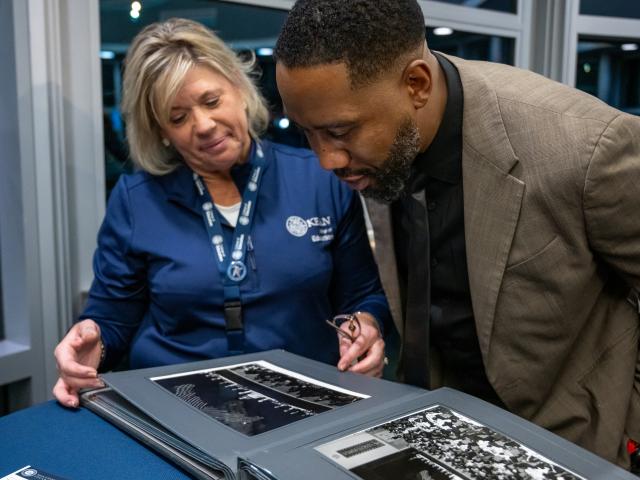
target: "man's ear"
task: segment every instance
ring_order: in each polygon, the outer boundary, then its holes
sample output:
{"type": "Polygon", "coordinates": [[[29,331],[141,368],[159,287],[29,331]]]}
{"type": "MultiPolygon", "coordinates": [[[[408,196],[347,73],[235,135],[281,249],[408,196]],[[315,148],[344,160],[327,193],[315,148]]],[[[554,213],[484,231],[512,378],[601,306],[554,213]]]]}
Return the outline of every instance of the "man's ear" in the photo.
{"type": "Polygon", "coordinates": [[[403,73],[403,82],[411,98],[416,109],[424,107],[427,103],[431,95],[432,89],[432,73],[428,64],[423,59],[416,59],[407,65],[403,73]]]}

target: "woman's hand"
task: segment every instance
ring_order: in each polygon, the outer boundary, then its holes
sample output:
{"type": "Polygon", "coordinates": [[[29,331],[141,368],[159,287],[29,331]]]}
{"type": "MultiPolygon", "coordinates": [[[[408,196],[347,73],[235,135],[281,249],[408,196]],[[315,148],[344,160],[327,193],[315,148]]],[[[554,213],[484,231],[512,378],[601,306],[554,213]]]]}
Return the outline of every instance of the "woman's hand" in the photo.
{"type": "Polygon", "coordinates": [[[54,352],[60,377],[53,388],[53,394],[61,404],[70,407],[77,407],[79,403],[78,391],[85,388],[93,388],[105,386],[97,376],[97,369],[100,363],[101,351],[101,339],[99,326],[92,319],[87,319],[75,324],[58,345],[54,352]]]}
{"type": "Polygon", "coordinates": [[[340,359],[338,363],[338,369],[342,371],[347,370],[353,372],[360,373],[376,377],[381,377],[385,363],[385,356],[384,352],[385,344],[381,336],[377,321],[373,316],[365,312],[357,312],[356,315],[360,325],[359,332],[351,332],[349,329],[349,322],[345,322],[339,327],[349,335],[338,335],[339,341],[340,359]],[[353,333],[357,334],[356,338],[352,341],[348,339],[353,333]]]}

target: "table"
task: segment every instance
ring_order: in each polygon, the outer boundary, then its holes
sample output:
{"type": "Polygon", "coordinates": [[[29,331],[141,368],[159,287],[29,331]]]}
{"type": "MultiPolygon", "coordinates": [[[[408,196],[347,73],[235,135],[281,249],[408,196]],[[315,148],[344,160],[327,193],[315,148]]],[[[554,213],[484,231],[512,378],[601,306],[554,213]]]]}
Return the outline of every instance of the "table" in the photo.
{"type": "Polygon", "coordinates": [[[121,479],[188,480],[193,478],[188,475],[93,413],[83,408],[74,410],[63,407],[53,400],[0,418],[0,478],[27,465],[31,465],[48,473],[72,480],[106,480],[121,479]]]}

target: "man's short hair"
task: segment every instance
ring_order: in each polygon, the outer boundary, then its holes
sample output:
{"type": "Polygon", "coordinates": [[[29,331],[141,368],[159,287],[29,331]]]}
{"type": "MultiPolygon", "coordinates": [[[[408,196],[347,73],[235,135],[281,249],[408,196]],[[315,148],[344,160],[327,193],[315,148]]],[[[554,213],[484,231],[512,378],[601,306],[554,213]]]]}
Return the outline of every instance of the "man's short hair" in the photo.
{"type": "Polygon", "coordinates": [[[372,82],[382,73],[390,70],[398,60],[421,46],[425,40],[424,16],[416,0],[298,0],[290,12],[277,42],[275,55],[278,62],[288,68],[311,67],[325,64],[346,63],[352,87],[372,82]]]}

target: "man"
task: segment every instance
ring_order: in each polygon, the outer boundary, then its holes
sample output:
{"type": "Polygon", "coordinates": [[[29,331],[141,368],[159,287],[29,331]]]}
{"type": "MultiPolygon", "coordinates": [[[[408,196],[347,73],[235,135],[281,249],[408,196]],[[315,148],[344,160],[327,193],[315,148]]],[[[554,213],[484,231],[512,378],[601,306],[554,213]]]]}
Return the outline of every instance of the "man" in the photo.
{"type": "Polygon", "coordinates": [[[422,11],[415,0],[299,0],[291,11],[276,46],[277,82],[288,116],[303,129],[321,164],[367,197],[383,281],[403,342],[400,368],[405,380],[425,387],[452,386],[502,406],[629,469],[632,439],[640,439],[640,399],[639,322],[632,292],[640,287],[640,119],[621,113],[590,96],[529,72],[498,64],[468,61],[428,51],[422,11]]]}

